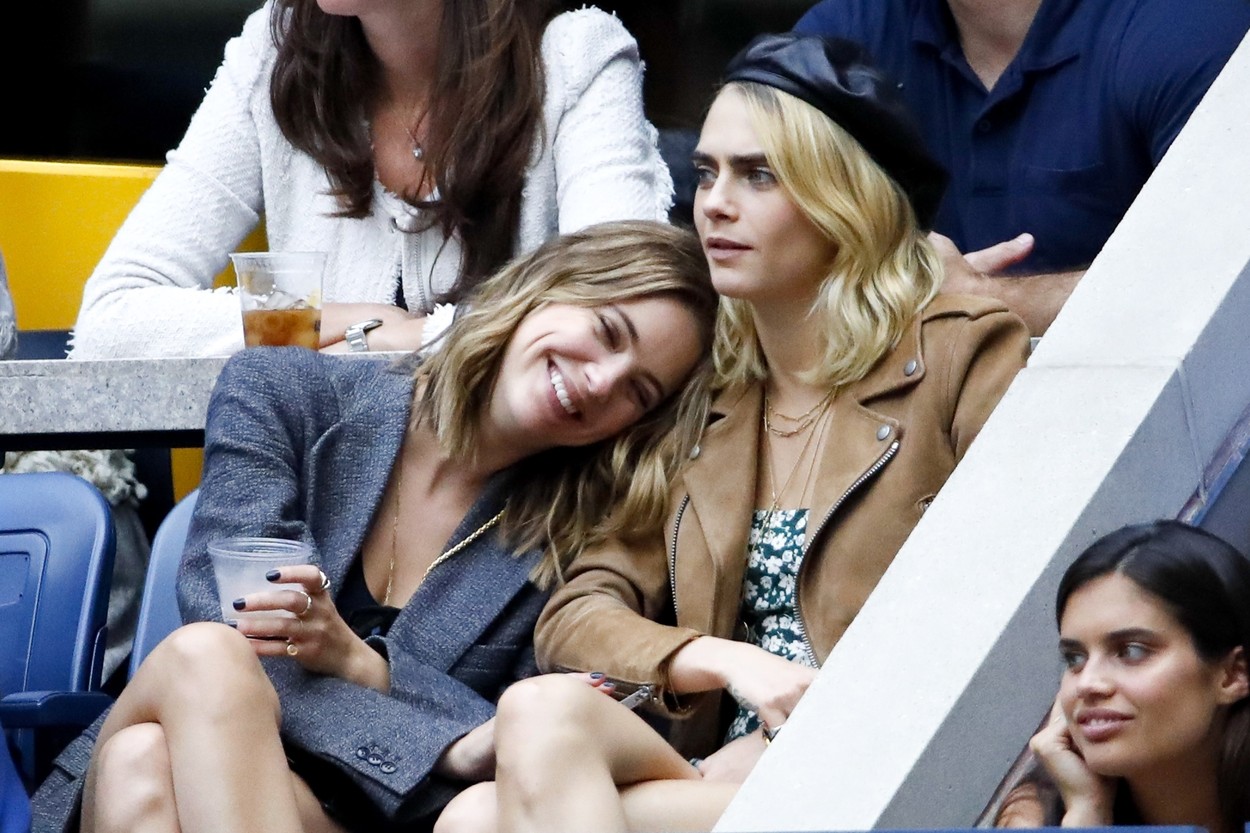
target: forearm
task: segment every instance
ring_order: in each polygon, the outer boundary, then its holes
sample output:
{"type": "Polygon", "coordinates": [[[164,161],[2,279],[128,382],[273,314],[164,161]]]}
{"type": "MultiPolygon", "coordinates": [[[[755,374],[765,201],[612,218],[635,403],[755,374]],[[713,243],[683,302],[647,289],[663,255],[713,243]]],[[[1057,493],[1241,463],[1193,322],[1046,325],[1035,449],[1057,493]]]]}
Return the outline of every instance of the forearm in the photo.
{"type": "Polygon", "coordinates": [[[958,288],[956,291],[996,298],[1024,320],[1032,336],[1037,337],[1045,333],[1085,272],[1081,270],[1020,276],[988,275],[972,280],[971,286],[958,288]]]}
{"type": "Polygon", "coordinates": [[[675,693],[694,693],[722,688],[728,685],[735,657],[739,655],[744,644],[716,637],[702,636],[681,647],[671,658],[668,668],[669,683],[675,693]]]}

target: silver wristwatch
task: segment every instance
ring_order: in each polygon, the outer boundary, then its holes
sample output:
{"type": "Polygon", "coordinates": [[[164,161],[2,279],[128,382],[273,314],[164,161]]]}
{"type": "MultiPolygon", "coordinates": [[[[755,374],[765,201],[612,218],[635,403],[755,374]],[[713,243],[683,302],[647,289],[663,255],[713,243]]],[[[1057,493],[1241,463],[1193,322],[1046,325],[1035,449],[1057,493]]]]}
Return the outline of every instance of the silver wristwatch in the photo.
{"type": "Polygon", "coordinates": [[[348,326],[345,332],[345,339],[351,352],[367,352],[369,348],[366,335],[370,331],[383,325],[382,319],[370,319],[348,326]]]}

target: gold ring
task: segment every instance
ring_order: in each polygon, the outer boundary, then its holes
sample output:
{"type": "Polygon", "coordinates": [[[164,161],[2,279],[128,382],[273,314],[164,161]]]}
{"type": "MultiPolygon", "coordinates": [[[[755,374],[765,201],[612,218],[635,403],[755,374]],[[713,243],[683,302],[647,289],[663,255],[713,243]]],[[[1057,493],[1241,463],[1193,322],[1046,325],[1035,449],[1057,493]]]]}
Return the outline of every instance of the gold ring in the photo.
{"type": "Polygon", "coordinates": [[[299,590],[298,592],[304,595],[306,600],[306,605],[304,609],[296,614],[297,618],[301,619],[309,613],[313,605],[313,600],[311,595],[305,591],[299,590]]]}
{"type": "Polygon", "coordinates": [[[288,642],[286,646],[286,652],[289,656],[294,657],[298,655],[299,651],[298,646],[293,643],[288,642]]]}
{"type": "Polygon", "coordinates": [[[327,592],[330,587],[330,581],[327,575],[323,571],[319,571],[320,577],[320,592],[327,592]]]}

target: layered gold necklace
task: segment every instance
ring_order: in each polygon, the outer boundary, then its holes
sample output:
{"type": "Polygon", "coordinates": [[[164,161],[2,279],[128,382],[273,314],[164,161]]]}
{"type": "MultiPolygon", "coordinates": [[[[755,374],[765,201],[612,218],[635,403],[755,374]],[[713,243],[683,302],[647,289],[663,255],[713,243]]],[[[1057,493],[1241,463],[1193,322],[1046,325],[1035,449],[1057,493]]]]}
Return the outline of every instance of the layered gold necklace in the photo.
{"type": "Polygon", "coordinates": [[[771,524],[773,514],[779,510],[781,500],[792,484],[799,470],[807,457],[807,470],[798,500],[800,504],[805,500],[809,490],[828,422],[825,418],[832,400],[832,391],[807,412],[799,417],[789,417],[776,411],[766,395],[763,422],[766,432],[765,440],[769,478],[770,504],[767,513],[766,525],[771,524]],[[767,439],[767,435],[783,438],[791,437],[810,430],[784,481],[779,488],[771,444],[767,439]],[[772,426],[769,414],[802,424],[793,430],[779,431],[772,426]],[[808,458],[808,451],[814,447],[813,453],[808,458]]]}

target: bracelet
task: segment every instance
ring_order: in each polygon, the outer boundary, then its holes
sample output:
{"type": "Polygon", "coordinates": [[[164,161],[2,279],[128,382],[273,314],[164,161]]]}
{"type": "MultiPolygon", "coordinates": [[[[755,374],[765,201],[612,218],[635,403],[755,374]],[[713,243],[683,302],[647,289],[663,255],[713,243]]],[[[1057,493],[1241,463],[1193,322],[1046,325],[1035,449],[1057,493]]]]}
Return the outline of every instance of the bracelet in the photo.
{"type": "Polygon", "coordinates": [[[764,742],[766,746],[771,744],[772,741],[777,737],[781,730],[780,726],[770,729],[767,725],[761,724],[761,731],[764,742]]]}

